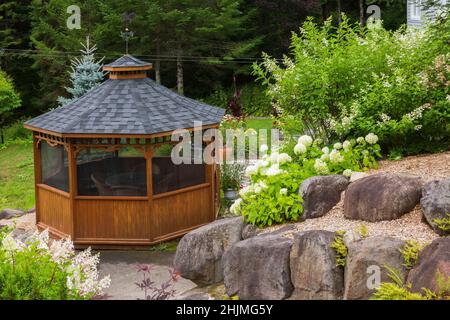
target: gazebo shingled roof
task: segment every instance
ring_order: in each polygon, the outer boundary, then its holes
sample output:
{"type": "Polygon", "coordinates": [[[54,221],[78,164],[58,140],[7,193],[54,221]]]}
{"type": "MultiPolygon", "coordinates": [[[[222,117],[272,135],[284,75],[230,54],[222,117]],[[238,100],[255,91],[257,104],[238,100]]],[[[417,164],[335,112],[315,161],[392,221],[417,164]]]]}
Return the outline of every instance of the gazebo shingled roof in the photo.
{"type": "MultiPolygon", "coordinates": [[[[80,98],[66,105],[39,116],[26,122],[28,127],[46,130],[63,134],[131,134],[148,135],[172,131],[177,129],[194,127],[194,121],[201,121],[203,125],[219,124],[224,114],[224,109],[211,106],[180,95],[146,77],[141,78],[109,79],[80,98]]],[[[125,67],[131,70],[148,70],[152,64],[144,62],[129,55],[126,55],[105,66],[105,70],[113,71],[125,67]]]]}

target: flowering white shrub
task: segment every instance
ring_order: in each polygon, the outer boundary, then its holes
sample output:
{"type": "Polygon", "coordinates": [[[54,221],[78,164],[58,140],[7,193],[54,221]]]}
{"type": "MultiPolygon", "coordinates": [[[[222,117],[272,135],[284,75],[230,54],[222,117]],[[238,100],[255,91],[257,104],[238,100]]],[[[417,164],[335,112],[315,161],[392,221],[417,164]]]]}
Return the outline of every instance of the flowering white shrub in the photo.
{"type": "Polygon", "coordinates": [[[49,246],[49,239],[48,230],[43,231],[35,233],[24,243],[9,234],[2,240],[0,248],[0,259],[3,263],[0,269],[0,298],[19,299],[90,299],[95,296],[102,294],[104,289],[108,288],[110,284],[110,277],[99,278],[98,269],[99,255],[92,255],[90,248],[79,253],[75,252],[71,239],[54,240],[49,246]],[[48,287],[38,287],[44,280],[48,287]],[[22,279],[27,279],[28,283],[24,283],[22,279]]]}
{"type": "Polygon", "coordinates": [[[234,214],[242,214],[248,222],[261,227],[287,221],[297,221],[303,211],[301,198],[298,192],[301,182],[307,178],[316,175],[343,174],[349,178],[353,171],[358,171],[377,166],[375,158],[380,156],[380,147],[376,144],[378,137],[372,133],[363,138],[358,138],[358,141],[350,140],[335,143],[332,150],[327,146],[321,145],[321,141],[315,141],[310,137],[305,135],[299,138],[293,148],[286,144],[282,149],[283,153],[274,152],[257,161],[254,165],[247,168],[246,173],[252,182],[248,185],[239,191],[240,198],[231,206],[230,211],[234,214]]]}

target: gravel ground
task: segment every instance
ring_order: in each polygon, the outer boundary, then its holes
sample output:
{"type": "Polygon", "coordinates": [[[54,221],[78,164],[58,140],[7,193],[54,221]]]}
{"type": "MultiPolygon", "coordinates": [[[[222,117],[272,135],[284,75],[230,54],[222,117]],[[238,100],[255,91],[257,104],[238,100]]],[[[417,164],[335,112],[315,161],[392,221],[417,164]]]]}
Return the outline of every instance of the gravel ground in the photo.
{"type": "MultiPolygon", "coordinates": [[[[419,205],[411,212],[396,220],[376,222],[368,222],[357,220],[350,220],[345,218],[343,212],[343,192],[341,201],[328,213],[322,217],[314,219],[310,219],[300,223],[295,223],[295,230],[286,233],[286,236],[290,236],[295,231],[319,230],[338,231],[336,230],[356,231],[363,225],[367,226],[369,236],[390,236],[404,240],[413,239],[423,243],[428,243],[439,237],[436,233],[434,233],[427,223],[422,220],[423,215],[422,210],[419,205]]],[[[450,152],[437,154],[414,156],[408,157],[398,161],[392,161],[384,160],[380,162],[378,170],[370,170],[368,174],[375,174],[381,172],[406,173],[420,176],[426,181],[428,181],[450,177],[450,152]]],[[[264,233],[276,230],[286,225],[283,225],[265,229],[264,233]]]]}

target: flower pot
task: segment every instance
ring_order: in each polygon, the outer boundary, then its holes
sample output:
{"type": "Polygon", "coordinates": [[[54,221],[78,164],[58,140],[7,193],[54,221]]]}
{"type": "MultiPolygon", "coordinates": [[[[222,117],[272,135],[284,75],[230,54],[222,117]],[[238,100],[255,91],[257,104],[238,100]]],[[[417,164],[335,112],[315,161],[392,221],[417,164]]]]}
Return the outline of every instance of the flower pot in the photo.
{"type": "Polygon", "coordinates": [[[236,200],[238,197],[238,191],[236,190],[231,189],[227,189],[225,190],[224,191],[224,198],[227,200],[236,200]]]}

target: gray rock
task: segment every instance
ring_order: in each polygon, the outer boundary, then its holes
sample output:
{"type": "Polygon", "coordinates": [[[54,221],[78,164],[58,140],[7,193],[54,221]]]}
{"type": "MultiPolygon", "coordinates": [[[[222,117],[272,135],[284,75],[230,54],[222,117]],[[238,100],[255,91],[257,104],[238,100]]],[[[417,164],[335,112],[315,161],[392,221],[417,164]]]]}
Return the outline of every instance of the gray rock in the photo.
{"type": "Polygon", "coordinates": [[[183,237],[178,245],[174,260],[174,268],[184,277],[202,285],[210,284],[219,282],[223,280],[223,270],[222,257],[224,252],[234,244],[241,240],[242,231],[244,223],[241,216],[234,218],[221,219],[190,232],[183,237]]]}
{"type": "Polygon", "coordinates": [[[329,247],[335,238],[335,233],[327,231],[317,230],[319,231],[309,231],[298,233],[294,235],[294,240],[290,255],[290,260],[291,278],[294,288],[293,292],[290,299],[305,300],[313,299],[318,300],[342,299],[344,288],[344,268],[336,266],[336,258],[335,251],[329,247]]]}
{"type": "Polygon", "coordinates": [[[251,224],[247,224],[243,227],[242,234],[242,239],[245,240],[252,237],[253,237],[259,234],[258,230],[259,230],[257,226],[251,224]]]}
{"type": "Polygon", "coordinates": [[[369,176],[367,173],[363,172],[352,172],[351,176],[350,177],[350,183],[354,182],[362,178],[369,176]]]}
{"type": "Polygon", "coordinates": [[[0,213],[0,220],[3,219],[10,219],[15,217],[19,217],[25,214],[26,213],[20,210],[12,209],[7,208],[7,209],[2,210],[0,213]]]}
{"type": "Polygon", "coordinates": [[[365,299],[369,299],[373,294],[376,287],[382,282],[392,282],[388,275],[389,272],[385,266],[396,269],[402,275],[405,280],[407,271],[403,265],[403,258],[400,250],[404,244],[404,241],[389,237],[384,237],[378,236],[376,237],[369,237],[359,241],[354,242],[349,246],[347,260],[345,270],[345,284],[344,299],[348,300],[365,299]]]}
{"type": "Polygon", "coordinates": [[[327,176],[317,176],[309,178],[302,182],[299,192],[303,200],[303,212],[301,218],[302,220],[321,217],[337,204],[341,199],[341,194],[347,187],[349,183],[348,179],[342,175],[329,175],[327,176]]]}
{"type": "Polygon", "coordinates": [[[352,219],[356,219],[373,222],[385,220],[391,220],[396,219],[409,212],[418,204],[421,196],[422,180],[418,177],[407,175],[388,173],[380,173],[363,178],[351,184],[347,189],[344,200],[344,214],[346,218],[352,219]]]}
{"type": "Polygon", "coordinates": [[[436,281],[439,273],[447,279],[450,277],[450,238],[439,238],[423,249],[419,255],[419,260],[417,265],[409,272],[408,279],[408,283],[411,283],[411,291],[419,293],[423,293],[422,288],[426,288],[434,292],[435,292],[443,288],[439,288],[436,281]]]}
{"type": "Polygon", "coordinates": [[[431,181],[424,186],[422,190],[422,197],[420,201],[421,206],[423,210],[424,216],[427,222],[428,222],[435,232],[441,235],[445,235],[450,234],[450,231],[444,232],[446,231],[439,229],[434,221],[436,219],[448,218],[447,214],[450,214],[450,178],[446,178],[448,179],[431,181]]]}
{"type": "Polygon", "coordinates": [[[237,243],[224,253],[224,282],[226,291],[229,297],[236,295],[241,299],[246,300],[250,299],[263,300],[277,300],[289,297],[293,289],[290,277],[289,259],[292,243],[292,239],[277,235],[267,236],[254,237],[237,243]]]}

